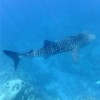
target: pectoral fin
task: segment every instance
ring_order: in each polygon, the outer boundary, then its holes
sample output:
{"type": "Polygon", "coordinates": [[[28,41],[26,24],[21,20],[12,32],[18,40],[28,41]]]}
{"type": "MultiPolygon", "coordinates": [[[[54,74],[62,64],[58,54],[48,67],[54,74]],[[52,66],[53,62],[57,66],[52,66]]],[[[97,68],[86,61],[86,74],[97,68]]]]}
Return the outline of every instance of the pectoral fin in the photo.
{"type": "Polygon", "coordinates": [[[78,63],[79,59],[79,52],[78,48],[74,48],[72,52],[73,59],[75,63],[78,63]]]}

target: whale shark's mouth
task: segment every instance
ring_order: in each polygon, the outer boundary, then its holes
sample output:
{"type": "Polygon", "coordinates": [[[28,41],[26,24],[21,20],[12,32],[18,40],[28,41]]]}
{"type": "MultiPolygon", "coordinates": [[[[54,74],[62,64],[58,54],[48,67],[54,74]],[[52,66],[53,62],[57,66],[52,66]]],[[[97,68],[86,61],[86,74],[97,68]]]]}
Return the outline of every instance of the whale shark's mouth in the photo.
{"type": "Polygon", "coordinates": [[[94,41],[92,40],[96,39],[96,36],[93,34],[88,34],[89,41],[94,41]]]}
{"type": "Polygon", "coordinates": [[[82,35],[78,34],[80,35],[82,40],[86,42],[90,42],[96,39],[96,38],[95,34],[90,33],[86,32],[84,32],[82,33],[80,34],[82,35]]]}

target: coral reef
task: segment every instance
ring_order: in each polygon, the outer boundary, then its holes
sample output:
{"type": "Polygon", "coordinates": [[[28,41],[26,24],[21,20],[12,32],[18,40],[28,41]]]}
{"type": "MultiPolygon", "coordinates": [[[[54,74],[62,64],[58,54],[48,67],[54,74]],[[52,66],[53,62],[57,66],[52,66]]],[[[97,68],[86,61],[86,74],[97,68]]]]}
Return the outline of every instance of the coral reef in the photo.
{"type": "Polygon", "coordinates": [[[8,81],[1,86],[0,89],[0,100],[15,100],[16,96],[17,98],[18,93],[19,93],[25,89],[25,84],[22,80],[18,79],[14,80],[12,80],[8,81]]]}
{"type": "Polygon", "coordinates": [[[59,96],[56,95],[56,96],[51,95],[47,93],[47,91],[40,90],[34,87],[28,85],[23,81],[19,79],[14,79],[16,80],[12,80],[8,81],[0,87],[0,100],[61,100],[59,96]]]}

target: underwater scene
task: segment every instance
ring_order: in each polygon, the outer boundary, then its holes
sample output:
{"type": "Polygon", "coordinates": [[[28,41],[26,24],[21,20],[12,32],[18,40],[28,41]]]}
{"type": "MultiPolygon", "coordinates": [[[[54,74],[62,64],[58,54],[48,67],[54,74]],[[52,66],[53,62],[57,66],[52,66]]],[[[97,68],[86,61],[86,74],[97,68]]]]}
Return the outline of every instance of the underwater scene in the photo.
{"type": "Polygon", "coordinates": [[[0,100],[100,100],[100,0],[0,0],[0,100]]]}

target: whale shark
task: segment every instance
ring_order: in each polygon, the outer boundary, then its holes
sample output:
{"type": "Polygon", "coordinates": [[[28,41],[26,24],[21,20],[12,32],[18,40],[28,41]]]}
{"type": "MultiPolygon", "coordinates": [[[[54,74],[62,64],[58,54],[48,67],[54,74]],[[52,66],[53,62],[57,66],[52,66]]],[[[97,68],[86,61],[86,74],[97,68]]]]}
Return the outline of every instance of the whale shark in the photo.
{"type": "Polygon", "coordinates": [[[21,58],[25,57],[29,58],[38,57],[42,57],[47,58],[53,55],[66,52],[70,52],[71,51],[74,61],[77,63],[79,58],[79,51],[80,49],[88,44],[96,38],[96,36],[94,34],[90,33],[86,33],[82,32],[84,33],[80,33],[69,36],[62,40],[58,40],[53,42],[54,41],[44,40],[44,46],[43,44],[42,48],[36,49],[35,50],[31,50],[25,53],[20,53],[13,51],[7,50],[3,50],[4,54],[5,54],[11,58],[13,59],[14,63],[14,69],[17,70],[18,65],[21,58]]]}

